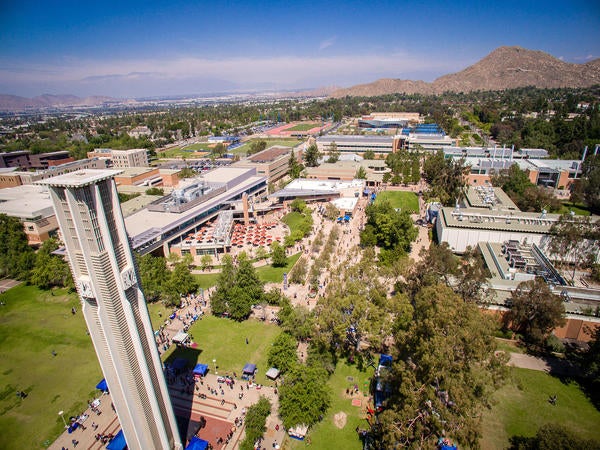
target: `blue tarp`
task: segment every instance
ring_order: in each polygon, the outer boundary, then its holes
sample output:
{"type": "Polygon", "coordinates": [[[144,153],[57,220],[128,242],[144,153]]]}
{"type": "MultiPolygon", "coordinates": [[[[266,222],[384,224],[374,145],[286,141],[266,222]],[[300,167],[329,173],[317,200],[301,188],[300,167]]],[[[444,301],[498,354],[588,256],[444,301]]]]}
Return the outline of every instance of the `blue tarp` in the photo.
{"type": "Polygon", "coordinates": [[[257,365],[248,363],[244,366],[243,371],[243,373],[246,374],[254,374],[256,370],[256,366],[257,365]]]}
{"type": "Polygon", "coordinates": [[[379,365],[384,366],[391,366],[393,360],[392,356],[384,354],[380,354],[379,365]]]}
{"type": "Polygon", "coordinates": [[[123,450],[127,448],[125,437],[122,430],[120,430],[117,434],[110,442],[107,446],[106,448],[109,450],[123,450]]]}
{"type": "Polygon", "coordinates": [[[195,436],[193,436],[189,443],[186,447],[185,450],[206,450],[208,447],[208,442],[195,436]]]}
{"type": "Polygon", "coordinates": [[[103,379],[96,385],[96,389],[106,392],[108,391],[108,388],[107,383],[105,379],[103,379]]]}
{"type": "Polygon", "coordinates": [[[209,370],[208,365],[204,364],[198,363],[195,367],[193,371],[194,374],[198,374],[204,376],[208,371],[209,370]]]}

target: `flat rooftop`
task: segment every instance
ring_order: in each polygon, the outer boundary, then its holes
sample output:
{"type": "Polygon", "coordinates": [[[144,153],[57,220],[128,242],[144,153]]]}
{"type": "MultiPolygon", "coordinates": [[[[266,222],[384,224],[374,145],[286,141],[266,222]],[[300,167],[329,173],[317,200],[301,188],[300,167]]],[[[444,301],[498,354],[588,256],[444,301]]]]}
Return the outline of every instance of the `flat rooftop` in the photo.
{"type": "Polygon", "coordinates": [[[283,155],[290,153],[291,149],[290,147],[280,146],[273,146],[251,156],[249,160],[255,163],[271,162],[275,160],[283,155]]]}
{"type": "Polygon", "coordinates": [[[125,168],[121,169],[121,173],[117,176],[124,177],[133,177],[141,175],[145,173],[150,172],[156,170],[156,168],[154,167],[132,167],[130,168],[125,168]]]}
{"type": "Polygon", "coordinates": [[[317,142],[344,142],[367,143],[387,143],[392,144],[394,137],[392,136],[374,136],[370,135],[366,136],[360,135],[325,135],[317,138],[317,142]]]}
{"type": "Polygon", "coordinates": [[[22,186],[0,189],[0,212],[12,217],[16,217],[22,219],[31,219],[39,217],[48,217],[54,215],[52,201],[47,187],[38,185],[22,185],[22,186]]]}
{"type": "MultiPolygon", "coordinates": [[[[144,209],[125,218],[125,226],[130,236],[135,237],[153,229],[158,233],[161,230],[167,230],[175,227],[198,215],[204,211],[213,207],[224,204],[232,197],[249,189],[258,182],[265,179],[263,177],[253,176],[246,179],[233,187],[211,199],[196,206],[184,212],[179,214],[167,212],[151,211],[144,209]]],[[[230,178],[221,178],[222,182],[230,181],[230,178]]],[[[230,167],[222,170],[231,171],[230,167]]],[[[243,168],[241,174],[248,170],[243,168]]]]}
{"type": "Polygon", "coordinates": [[[470,207],[477,208],[491,208],[520,211],[518,207],[502,189],[498,187],[470,186],[469,187],[466,194],[467,203],[468,201],[470,207]]]}
{"type": "Polygon", "coordinates": [[[100,170],[88,169],[84,169],[38,181],[35,183],[43,185],[65,187],[79,187],[87,185],[110,178],[112,178],[122,172],[121,170],[105,169],[100,170]]]}

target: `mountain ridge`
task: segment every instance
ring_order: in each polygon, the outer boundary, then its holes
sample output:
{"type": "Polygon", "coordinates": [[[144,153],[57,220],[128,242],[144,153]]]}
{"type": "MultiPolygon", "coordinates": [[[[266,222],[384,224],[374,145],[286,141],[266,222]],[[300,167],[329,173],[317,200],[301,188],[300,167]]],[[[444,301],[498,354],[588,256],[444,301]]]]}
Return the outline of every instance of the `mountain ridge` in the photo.
{"type": "Polygon", "coordinates": [[[494,91],[529,86],[534,86],[539,88],[584,87],[600,84],[600,58],[583,64],[567,63],[543,51],[531,50],[516,46],[504,46],[497,48],[477,62],[458,72],[440,76],[432,82],[386,78],[338,90],[332,93],[331,97],[338,98],[349,96],[373,96],[397,93],[416,94],[440,94],[447,91],[455,92],[494,91]]]}

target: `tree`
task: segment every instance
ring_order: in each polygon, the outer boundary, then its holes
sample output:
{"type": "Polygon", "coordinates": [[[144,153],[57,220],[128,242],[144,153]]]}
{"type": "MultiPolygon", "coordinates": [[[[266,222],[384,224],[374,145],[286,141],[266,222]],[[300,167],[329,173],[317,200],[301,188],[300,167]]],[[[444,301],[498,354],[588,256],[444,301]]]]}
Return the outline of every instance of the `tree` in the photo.
{"type": "Polygon", "coordinates": [[[251,450],[255,449],[255,443],[260,437],[261,439],[266,431],[265,425],[267,417],[271,414],[271,405],[267,397],[261,396],[259,400],[256,404],[250,406],[247,411],[244,422],[245,438],[240,445],[240,450],[251,450]]]}
{"type": "Polygon", "coordinates": [[[587,450],[600,448],[600,443],[596,441],[582,438],[572,431],[559,424],[552,424],[548,423],[540,427],[534,437],[528,437],[514,436],[509,439],[511,444],[508,450],[552,450],[556,449],[567,450],[587,450]]]}
{"type": "Polygon", "coordinates": [[[16,218],[7,216],[6,214],[0,214],[0,276],[15,278],[20,280],[24,280],[28,278],[29,272],[34,265],[36,258],[32,248],[28,246],[28,241],[21,222],[16,218]]]}
{"type": "Polygon", "coordinates": [[[487,281],[489,274],[481,253],[478,248],[468,246],[459,265],[459,276],[456,285],[456,291],[464,301],[470,301],[478,303],[482,302],[487,291],[487,281]]]}
{"type": "Polygon", "coordinates": [[[308,309],[302,306],[293,307],[288,301],[279,311],[278,318],[281,322],[281,326],[284,331],[290,334],[300,341],[305,341],[313,336],[314,330],[314,316],[308,309]]]}
{"type": "MultiPolygon", "coordinates": [[[[360,236],[362,245],[371,246],[375,244],[387,251],[396,251],[407,253],[410,249],[411,242],[416,239],[418,232],[413,223],[409,213],[405,211],[399,212],[394,209],[389,201],[376,202],[366,207],[367,222],[360,236]]],[[[384,251],[383,260],[386,255],[384,251]]]]}
{"type": "Polygon", "coordinates": [[[563,264],[568,263],[573,264],[573,271],[571,277],[571,281],[575,278],[576,270],[586,263],[591,266],[595,261],[600,249],[600,222],[593,222],[589,216],[577,216],[567,213],[560,216],[558,221],[554,222],[550,230],[551,236],[549,246],[551,254],[561,260],[563,264]]]}
{"type": "Polygon", "coordinates": [[[565,311],[560,297],[552,293],[546,282],[539,277],[534,280],[521,282],[511,294],[511,309],[506,317],[512,324],[512,328],[516,331],[523,334],[528,342],[539,346],[543,344],[550,333],[555,327],[563,325],[565,321],[564,317],[565,311]]]}
{"type": "Polygon", "coordinates": [[[225,155],[227,148],[223,143],[217,143],[212,149],[212,154],[219,158],[223,157],[225,155]]]}
{"type": "Polygon", "coordinates": [[[252,305],[263,303],[264,295],[264,290],[263,285],[246,253],[243,252],[238,255],[238,263],[237,267],[233,265],[233,260],[230,255],[225,255],[222,260],[223,264],[221,273],[217,281],[216,289],[211,298],[211,309],[214,315],[221,315],[227,312],[232,319],[240,321],[245,319],[250,315],[252,305]]]}
{"type": "Polygon", "coordinates": [[[447,286],[440,284],[423,287],[414,295],[412,319],[396,332],[395,361],[388,373],[383,375],[383,382],[389,386],[391,395],[372,430],[376,448],[433,448],[438,437],[445,434],[463,446],[477,448],[480,432],[480,417],[491,396],[500,384],[506,371],[504,358],[494,356],[495,342],[491,333],[494,328],[493,320],[482,314],[475,304],[463,302],[447,286]]]}
{"type": "Polygon", "coordinates": [[[297,342],[290,334],[283,332],[275,339],[269,351],[268,358],[268,366],[278,368],[282,374],[284,374],[297,364],[297,352],[296,354],[297,342]]]}
{"type": "Polygon", "coordinates": [[[590,155],[585,159],[582,169],[582,184],[581,188],[585,202],[590,209],[596,214],[600,213],[600,155],[590,155]]]}
{"type": "Polygon", "coordinates": [[[35,265],[31,272],[29,281],[42,289],[49,289],[56,286],[64,286],[69,285],[74,286],[68,265],[63,257],[51,254],[54,250],[58,249],[58,242],[54,239],[49,239],[43,243],[36,255],[35,265]]]}
{"type": "Polygon", "coordinates": [[[168,279],[164,290],[163,295],[168,304],[178,306],[180,303],[181,296],[189,294],[197,290],[197,284],[195,279],[190,272],[188,265],[185,261],[179,261],[174,267],[168,279]]]}
{"type": "Polygon", "coordinates": [[[152,256],[150,253],[137,258],[137,260],[141,282],[145,297],[148,302],[152,302],[157,300],[161,297],[169,275],[165,258],[152,256]]]}
{"type": "Polygon", "coordinates": [[[179,172],[178,176],[180,179],[191,178],[195,177],[197,175],[196,174],[193,169],[189,168],[190,167],[185,167],[179,172]]]}
{"type": "Polygon", "coordinates": [[[438,198],[443,205],[448,206],[453,205],[456,201],[461,199],[464,195],[464,189],[466,185],[466,176],[469,171],[469,167],[465,165],[464,159],[459,160],[449,159],[445,159],[443,151],[440,151],[427,157],[423,165],[423,173],[425,179],[431,187],[427,194],[431,198],[438,198]]]}
{"type": "Polygon", "coordinates": [[[354,178],[359,179],[365,179],[367,178],[367,174],[365,168],[361,166],[362,167],[359,167],[354,177],[354,178]]]}
{"type": "Polygon", "coordinates": [[[268,143],[264,140],[255,140],[250,143],[250,147],[247,153],[250,155],[254,154],[266,149],[268,143]]]}
{"type": "Polygon", "coordinates": [[[363,153],[363,158],[366,160],[375,160],[376,158],[375,152],[372,150],[368,150],[363,153]]]}
{"type": "Polygon", "coordinates": [[[317,146],[314,142],[308,146],[308,147],[304,153],[304,160],[307,167],[314,167],[318,166],[318,160],[321,156],[317,146]]]}
{"type": "Polygon", "coordinates": [[[276,240],[271,246],[271,265],[274,267],[285,267],[287,264],[287,259],[286,255],[285,248],[279,244],[276,240]]]}
{"type": "Polygon", "coordinates": [[[200,259],[200,266],[201,270],[208,270],[212,268],[213,261],[212,260],[212,256],[208,254],[204,254],[200,259]]]}
{"type": "Polygon", "coordinates": [[[326,383],[327,377],[327,372],[319,367],[296,365],[287,373],[281,385],[279,392],[279,413],[282,418],[285,428],[293,427],[297,425],[304,424],[310,426],[318,422],[327,409],[330,404],[331,393],[329,388],[326,383]]]}
{"type": "Polygon", "coordinates": [[[589,348],[582,354],[582,366],[585,374],[590,381],[592,388],[590,392],[600,393],[600,327],[596,327],[592,333],[592,339],[589,343],[589,348]]]}
{"type": "Polygon", "coordinates": [[[304,168],[298,161],[298,160],[292,148],[288,164],[288,170],[290,178],[295,179],[299,177],[301,173],[304,168]]]}
{"type": "Polygon", "coordinates": [[[329,148],[327,163],[335,163],[339,160],[340,156],[340,153],[335,142],[332,142],[329,148]]]}

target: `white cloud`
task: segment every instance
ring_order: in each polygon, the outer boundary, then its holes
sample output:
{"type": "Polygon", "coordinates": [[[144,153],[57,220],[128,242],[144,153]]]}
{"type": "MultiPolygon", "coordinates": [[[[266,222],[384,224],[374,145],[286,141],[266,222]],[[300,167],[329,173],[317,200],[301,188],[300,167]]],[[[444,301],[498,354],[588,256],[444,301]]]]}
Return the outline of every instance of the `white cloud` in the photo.
{"type": "Polygon", "coordinates": [[[331,37],[320,42],[319,49],[321,51],[329,47],[333,46],[337,38],[337,36],[332,36],[334,37],[331,37]]]}

